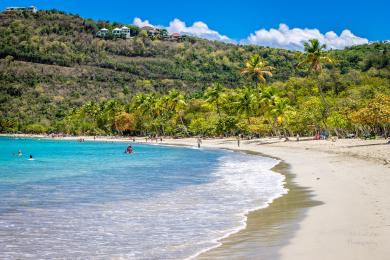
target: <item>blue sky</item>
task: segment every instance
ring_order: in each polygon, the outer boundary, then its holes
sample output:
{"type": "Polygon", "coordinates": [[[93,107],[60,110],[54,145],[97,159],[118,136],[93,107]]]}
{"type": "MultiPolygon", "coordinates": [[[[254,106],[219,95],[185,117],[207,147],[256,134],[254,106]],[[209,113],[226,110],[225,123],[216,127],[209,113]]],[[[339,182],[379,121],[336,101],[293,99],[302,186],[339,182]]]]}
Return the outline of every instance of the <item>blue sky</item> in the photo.
{"type": "Polygon", "coordinates": [[[334,0],[322,1],[291,1],[283,0],[275,1],[249,0],[231,1],[227,0],[223,1],[200,0],[194,1],[123,1],[110,1],[42,0],[38,1],[28,0],[1,0],[0,5],[1,10],[8,6],[15,6],[34,5],[41,9],[57,9],[73,13],[77,13],[84,17],[89,18],[132,23],[135,17],[139,17],[142,21],[147,20],[154,25],[169,26],[170,22],[176,18],[186,23],[186,27],[182,28],[182,24],[170,29],[197,34],[205,33],[205,38],[227,39],[218,36],[227,36],[231,41],[246,42],[263,45],[286,45],[288,49],[290,42],[297,44],[303,38],[319,34],[313,29],[318,29],[324,37],[323,41],[335,47],[344,45],[355,40],[348,32],[357,37],[357,44],[360,38],[371,41],[390,40],[390,19],[388,15],[390,8],[390,1],[381,0],[363,1],[359,0],[351,1],[334,0]],[[198,21],[204,22],[192,28],[193,23],[198,21]],[[330,31],[336,32],[337,38],[332,34],[326,35],[330,31]],[[341,37],[340,36],[345,29],[350,30],[341,37]],[[204,24],[212,33],[205,30],[204,24]],[[255,37],[249,38],[251,34],[255,37]],[[291,30],[295,28],[300,30],[291,30]]]}

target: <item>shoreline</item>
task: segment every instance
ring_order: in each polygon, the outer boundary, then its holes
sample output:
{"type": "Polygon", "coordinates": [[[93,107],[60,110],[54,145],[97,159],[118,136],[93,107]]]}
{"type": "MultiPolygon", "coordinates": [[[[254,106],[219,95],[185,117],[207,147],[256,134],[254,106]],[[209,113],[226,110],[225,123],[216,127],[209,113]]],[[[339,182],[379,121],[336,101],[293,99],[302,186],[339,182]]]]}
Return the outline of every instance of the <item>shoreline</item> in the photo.
{"type": "MultiPolygon", "coordinates": [[[[203,141],[203,147],[243,150],[261,153],[269,157],[281,158],[284,162],[291,166],[291,173],[294,174],[296,183],[302,187],[309,187],[312,191],[312,200],[324,202],[316,207],[308,208],[304,217],[299,222],[299,227],[284,246],[277,248],[277,259],[385,259],[390,254],[390,250],[387,246],[390,242],[390,209],[385,205],[390,205],[390,192],[388,188],[390,184],[390,166],[388,162],[390,154],[390,145],[385,144],[385,140],[340,140],[334,143],[329,141],[285,142],[257,140],[242,141],[241,147],[237,148],[236,141],[232,139],[212,139],[203,141]]],[[[257,231],[250,233],[248,229],[247,237],[237,238],[233,242],[224,240],[222,246],[213,251],[211,259],[224,259],[231,255],[233,259],[256,259],[264,250],[257,244],[246,243],[257,231]],[[237,252],[245,252],[237,257],[237,252]]],[[[196,144],[195,139],[170,140],[175,144],[196,144]]]]}
{"type": "MultiPolygon", "coordinates": [[[[336,142],[324,141],[281,142],[275,138],[243,140],[239,148],[235,139],[204,139],[201,147],[255,152],[270,157],[281,158],[284,163],[290,165],[290,171],[294,176],[294,182],[301,187],[308,187],[311,191],[311,200],[324,203],[313,207],[307,208],[296,229],[286,231],[290,235],[288,242],[278,247],[265,247],[270,250],[274,248],[278,259],[386,259],[390,253],[390,248],[386,245],[390,244],[390,192],[390,145],[386,145],[384,140],[371,140],[343,139],[336,142]]],[[[255,236],[261,236],[260,230],[248,230],[251,212],[248,216],[247,228],[235,234],[245,232],[245,237],[230,236],[226,239],[221,240],[222,246],[206,252],[212,255],[212,259],[223,259],[227,256],[236,256],[239,252],[242,259],[259,259],[253,256],[261,255],[263,250],[259,244],[253,243],[245,243],[255,236]]],[[[196,139],[192,138],[184,139],[165,139],[161,144],[196,146],[196,139]]],[[[129,139],[100,138],[95,141],[110,141],[129,142],[129,139]]],[[[35,137],[30,135],[18,135],[15,137],[35,137]]],[[[81,137],[73,137],[64,140],[76,140],[81,137]]],[[[88,137],[88,141],[93,141],[93,137],[88,137]]],[[[135,138],[142,143],[143,138],[135,138]]],[[[273,207],[269,206],[260,212],[273,207]]],[[[277,198],[271,205],[276,204],[277,198]]]]}
{"type": "MultiPolygon", "coordinates": [[[[285,182],[284,187],[289,191],[275,199],[266,207],[251,211],[247,213],[246,227],[220,240],[221,245],[210,250],[204,252],[196,258],[201,260],[212,259],[279,259],[279,250],[286,245],[299,228],[299,223],[304,217],[308,209],[321,204],[321,202],[312,199],[312,191],[308,188],[299,186],[294,180],[295,176],[290,172],[289,165],[281,161],[276,165],[271,170],[285,176],[285,182]]],[[[262,153],[257,155],[264,156],[262,153]]]]}

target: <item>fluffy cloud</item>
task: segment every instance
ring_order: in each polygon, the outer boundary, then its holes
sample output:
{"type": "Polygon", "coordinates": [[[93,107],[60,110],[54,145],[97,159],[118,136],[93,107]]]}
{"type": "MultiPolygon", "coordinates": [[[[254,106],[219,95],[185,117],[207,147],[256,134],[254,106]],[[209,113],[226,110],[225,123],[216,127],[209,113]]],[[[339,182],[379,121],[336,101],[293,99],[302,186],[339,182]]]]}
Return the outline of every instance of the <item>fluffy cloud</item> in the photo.
{"type": "Polygon", "coordinates": [[[141,28],[145,26],[147,26],[156,27],[150,23],[149,20],[146,20],[142,21],[142,19],[137,17],[135,19],[134,17],[133,24],[134,25],[135,25],[141,28]]]}
{"type": "Polygon", "coordinates": [[[209,28],[208,25],[203,22],[199,21],[198,22],[194,22],[192,26],[188,26],[182,21],[177,18],[170,22],[168,27],[167,28],[168,32],[173,33],[177,32],[178,33],[186,34],[195,36],[211,40],[216,40],[226,42],[233,42],[230,38],[224,35],[222,35],[218,32],[209,28]]]}
{"type": "Polygon", "coordinates": [[[169,26],[166,27],[162,26],[156,26],[152,24],[147,20],[143,20],[137,17],[133,19],[133,24],[139,27],[150,26],[160,28],[165,28],[170,33],[178,33],[195,36],[206,39],[227,42],[234,42],[228,36],[222,35],[216,31],[209,28],[208,25],[201,21],[193,23],[193,26],[187,26],[186,23],[176,18],[169,23],[169,26]]]}
{"type": "Polygon", "coordinates": [[[345,30],[338,36],[335,32],[331,31],[323,34],[317,29],[307,29],[295,28],[291,29],[285,24],[280,24],[279,28],[267,30],[265,29],[261,29],[252,34],[245,40],[241,43],[246,43],[287,49],[296,50],[303,50],[303,43],[311,39],[315,38],[326,44],[329,49],[342,49],[349,46],[368,43],[367,39],[356,36],[349,30],[345,30]]]}
{"type": "MultiPolygon", "coordinates": [[[[328,49],[342,49],[349,46],[368,43],[368,39],[356,36],[349,30],[345,30],[339,35],[332,31],[323,34],[318,29],[298,28],[294,28],[290,29],[286,24],[280,24],[278,29],[271,28],[270,30],[261,29],[251,34],[245,39],[239,42],[243,44],[250,44],[295,50],[303,51],[303,43],[311,39],[315,38],[326,44],[328,49]]],[[[186,23],[176,18],[169,23],[169,26],[153,25],[147,20],[143,20],[137,17],[133,19],[133,24],[140,27],[148,26],[167,29],[169,33],[178,33],[190,35],[211,40],[224,41],[222,42],[236,43],[235,41],[229,38],[229,37],[209,28],[207,24],[201,21],[195,22],[190,26],[187,26],[186,23]]]]}

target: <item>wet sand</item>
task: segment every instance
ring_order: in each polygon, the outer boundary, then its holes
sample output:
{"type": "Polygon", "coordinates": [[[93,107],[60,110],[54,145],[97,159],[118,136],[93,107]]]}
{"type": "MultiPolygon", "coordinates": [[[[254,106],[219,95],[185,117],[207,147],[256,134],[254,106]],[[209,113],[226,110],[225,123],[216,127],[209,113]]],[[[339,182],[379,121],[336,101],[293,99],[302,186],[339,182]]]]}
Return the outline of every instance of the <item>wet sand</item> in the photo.
{"type": "Polygon", "coordinates": [[[282,173],[286,178],[285,183],[285,187],[289,190],[288,193],[277,199],[272,202],[269,207],[254,211],[248,214],[247,224],[246,228],[220,241],[223,245],[202,254],[197,258],[202,260],[211,259],[255,259],[259,260],[266,259],[276,259],[280,257],[280,249],[285,246],[299,228],[299,223],[304,217],[309,207],[313,207],[322,203],[314,200],[313,201],[310,189],[297,185],[294,181],[294,176],[289,170],[289,166],[285,163],[281,162],[271,170],[282,173]]]}

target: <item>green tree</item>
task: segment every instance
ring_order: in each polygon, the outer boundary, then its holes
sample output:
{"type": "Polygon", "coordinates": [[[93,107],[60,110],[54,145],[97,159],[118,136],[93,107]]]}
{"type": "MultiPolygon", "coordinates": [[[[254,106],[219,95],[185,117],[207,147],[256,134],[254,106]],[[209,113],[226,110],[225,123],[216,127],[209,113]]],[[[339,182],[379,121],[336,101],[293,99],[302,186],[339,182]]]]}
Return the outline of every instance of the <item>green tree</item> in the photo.
{"type": "Polygon", "coordinates": [[[257,104],[257,97],[256,93],[253,88],[247,87],[239,89],[238,88],[237,101],[237,108],[238,108],[237,112],[238,112],[245,117],[249,125],[250,123],[251,125],[250,119],[254,112],[257,104]]]}
{"type": "Polygon", "coordinates": [[[169,91],[167,97],[168,109],[170,109],[179,119],[182,126],[185,131],[185,132],[188,137],[188,131],[183,119],[183,115],[185,110],[187,106],[187,103],[185,102],[185,98],[183,94],[179,91],[174,89],[169,91]]]}
{"type": "Polygon", "coordinates": [[[134,117],[133,115],[126,112],[122,112],[115,116],[115,118],[114,122],[116,130],[122,134],[126,131],[134,130],[134,117]]]}
{"type": "Polygon", "coordinates": [[[268,77],[272,77],[272,73],[273,67],[269,66],[267,62],[260,57],[261,56],[256,54],[251,57],[246,61],[245,66],[241,71],[241,74],[247,76],[254,82],[255,86],[259,83],[266,83],[268,77]]]}
{"type": "Polygon", "coordinates": [[[298,65],[308,65],[308,69],[309,75],[314,74],[317,79],[317,84],[318,90],[325,108],[325,113],[326,111],[325,118],[329,113],[329,105],[326,99],[318,76],[322,73],[323,63],[332,63],[332,61],[325,52],[326,46],[325,44],[321,44],[318,39],[312,39],[304,43],[304,52],[301,56],[302,60],[298,65]]]}
{"type": "Polygon", "coordinates": [[[218,112],[219,117],[221,117],[221,107],[224,101],[224,89],[221,84],[219,84],[217,83],[208,88],[207,89],[204,94],[205,99],[206,97],[206,102],[212,106],[216,108],[217,114],[218,112]]]}

